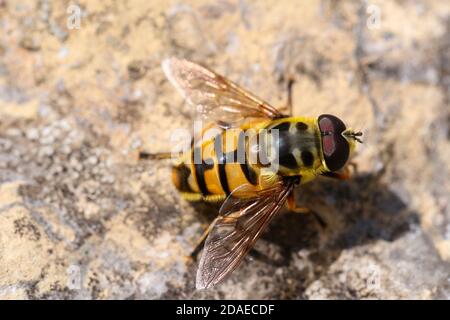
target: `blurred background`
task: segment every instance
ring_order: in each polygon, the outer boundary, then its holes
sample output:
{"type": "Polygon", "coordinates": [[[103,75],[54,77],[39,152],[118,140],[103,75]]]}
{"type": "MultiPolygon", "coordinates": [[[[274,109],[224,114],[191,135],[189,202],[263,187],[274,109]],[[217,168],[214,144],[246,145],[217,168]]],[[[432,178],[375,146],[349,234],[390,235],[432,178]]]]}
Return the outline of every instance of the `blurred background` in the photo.
{"type": "Polygon", "coordinates": [[[0,1],[0,298],[39,299],[187,299],[191,298],[372,299],[397,298],[450,299],[450,1],[283,1],[278,0],[164,1],[160,0],[98,1],[0,1]],[[199,292],[194,290],[196,266],[183,260],[218,210],[213,205],[191,205],[180,198],[171,183],[169,162],[137,161],[137,151],[167,151],[175,128],[191,128],[191,112],[164,76],[159,63],[168,55],[200,61],[279,107],[286,99],[286,79],[294,77],[294,114],[314,117],[324,113],[335,114],[353,128],[364,132],[364,141],[353,158],[359,171],[347,182],[319,179],[297,190],[297,202],[319,212],[328,224],[324,229],[310,216],[283,214],[278,216],[237,271],[223,284],[211,290],[199,292]]]}

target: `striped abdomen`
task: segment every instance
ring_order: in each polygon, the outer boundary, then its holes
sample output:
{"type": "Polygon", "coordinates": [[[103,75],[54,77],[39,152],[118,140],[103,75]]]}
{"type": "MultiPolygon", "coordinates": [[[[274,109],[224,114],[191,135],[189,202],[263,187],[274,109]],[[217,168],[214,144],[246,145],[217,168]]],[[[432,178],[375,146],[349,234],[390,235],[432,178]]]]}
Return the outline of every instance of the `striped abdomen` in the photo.
{"type": "Polygon", "coordinates": [[[229,129],[209,140],[205,141],[200,145],[193,148],[181,157],[179,163],[173,166],[172,173],[173,182],[178,190],[189,200],[194,200],[218,201],[222,200],[236,188],[244,184],[249,184],[258,189],[258,175],[259,169],[250,163],[248,155],[249,137],[245,132],[240,129],[229,129]]]}

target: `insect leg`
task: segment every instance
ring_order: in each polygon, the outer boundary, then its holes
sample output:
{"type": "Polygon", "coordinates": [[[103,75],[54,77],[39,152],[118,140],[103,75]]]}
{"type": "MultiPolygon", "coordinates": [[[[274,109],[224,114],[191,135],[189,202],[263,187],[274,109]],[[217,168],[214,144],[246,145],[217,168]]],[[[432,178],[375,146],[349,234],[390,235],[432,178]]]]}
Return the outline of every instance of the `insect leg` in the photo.
{"type": "Polygon", "coordinates": [[[294,213],[309,213],[312,211],[308,208],[304,207],[297,207],[295,196],[294,192],[291,192],[288,197],[287,200],[288,210],[294,213]]]}
{"type": "Polygon", "coordinates": [[[295,199],[295,193],[291,192],[288,197],[287,200],[288,208],[291,212],[296,213],[300,213],[304,214],[307,213],[311,213],[317,221],[322,228],[325,228],[327,225],[325,221],[321,218],[319,214],[306,207],[297,207],[297,205],[295,199]]]}
{"type": "Polygon", "coordinates": [[[286,111],[287,111],[287,115],[285,116],[292,116],[293,101],[292,94],[292,90],[294,83],[295,82],[293,78],[289,78],[286,88],[287,90],[287,100],[285,105],[279,108],[280,112],[282,109],[283,113],[286,111]]]}
{"type": "Polygon", "coordinates": [[[344,170],[346,171],[342,173],[336,172],[329,172],[323,173],[320,175],[327,177],[336,179],[341,180],[347,180],[350,178],[350,174],[349,174],[348,170],[344,170]]]}
{"type": "Polygon", "coordinates": [[[341,180],[346,180],[350,179],[351,175],[357,173],[358,171],[358,167],[357,163],[351,162],[343,169],[343,172],[328,172],[321,174],[326,177],[333,178],[341,180]],[[350,166],[353,169],[351,170],[350,171],[350,166]]]}
{"type": "Polygon", "coordinates": [[[139,160],[156,160],[169,159],[172,157],[172,153],[168,152],[154,153],[141,152],[143,151],[139,152],[139,160]]]}
{"type": "Polygon", "coordinates": [[[198,240],[196,245],[194,249],[190,254],[189,257],[192,259],[196,259],[198,254],[203,246],[208,235],[214,226],[214,223],[215,225],[217,219],[214,219],[208,227],[203,233],[199,240],[198,240]]]}
{"type": "Polygon", "coordinates": [[[287,87],[287,97],[286,108],[288,109],[288,113],[291,117],[292,116],[293,110],[292,111],[293,106],[292,89],[295,81],[291,78],[288,80],[287,87]]]}

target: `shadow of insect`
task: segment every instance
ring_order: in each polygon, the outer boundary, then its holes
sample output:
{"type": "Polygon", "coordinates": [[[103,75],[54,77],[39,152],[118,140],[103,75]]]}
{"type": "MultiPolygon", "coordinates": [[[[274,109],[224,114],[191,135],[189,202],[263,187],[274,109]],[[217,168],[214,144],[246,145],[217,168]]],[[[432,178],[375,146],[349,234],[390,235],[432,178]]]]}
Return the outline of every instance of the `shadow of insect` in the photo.
{"type": "MultiPolygon", "coordinates": [[[[419,223],[419,216],[392,190],[390,186],[381,181],[381,174],[369,174],[356,174],[348,181],[339,181],[332,179],[320,178],[308,184],[298,187],[295,192],[297,200],[300,205],[308,207],[319,215],[326,225],[322,226],[312,214],[294,214],[285,209],[274,219],[258,241],[256,248],[252,249],[248,255],[252,258],[275,268],[280,267],[288,267],[292,264],[293,254],[303,249],[309,250],[308,258],[314,267],[313,271],[316,278],[326,271],[331,264],[340,256],[342,250],[367,244],[378,240],[393,241],[409,230],[412,225],[419,223]],[[277,247],[277,253],[273,255],[273,250],[265,250],[269,247],[277,247]]],[[[194,207],[200,215],[201,220],[212,221],[217,214],[220,205],[203,204],[199,203],[194,207]]],[[[307,287],[305,282],[302,287],[307,287]]]]}
{"type": "Polygon", "coordinates": [[[321,226],[312,215],[298,215],[287,212],[274,219],[267,231],[262,235],[262,239],[268,243],[280,247],[281,258],[274,259],[259,251],[255,254],[251,252],[254,258],[276,266],[289,266],[294,253],[306,248],[310,252],[308,256],[314,266],[314,273],[319,277],[338,258],[343,250],[367,244],[378,240],[393,241],[409,230],[411,226],[419,223],[419,215],[410,209],[406,203],[387,185],[381,181],[380,175],[368,174],[354,175],[349,181],[336,181],[329,179],[319,179],[297,189],[296,193],[300,203],[306,205],[319,214],[326,223],[325,227],[321,226]]]}

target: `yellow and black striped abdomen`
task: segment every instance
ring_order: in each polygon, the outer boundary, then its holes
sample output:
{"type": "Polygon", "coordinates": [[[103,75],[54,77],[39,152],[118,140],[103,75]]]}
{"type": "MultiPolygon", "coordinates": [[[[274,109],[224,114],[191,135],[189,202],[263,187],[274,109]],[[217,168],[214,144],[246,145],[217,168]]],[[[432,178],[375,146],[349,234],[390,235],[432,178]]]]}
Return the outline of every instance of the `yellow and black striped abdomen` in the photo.
{"type": "Polygon", "coordinates": [[[224,199],[236,188],[244,184],[248,184],[258,189],[258,175],[259,169],[251,164],[248,157],[248,140],[249,136],[241,128],[225,130],[213,138],[202,142],[199,146],[194,147],[182,156],[177,164],[172,167],[172,178],[176,187],[187,200],[196,201],[200,200],[211,201],[219,201],[224,199]]]}

